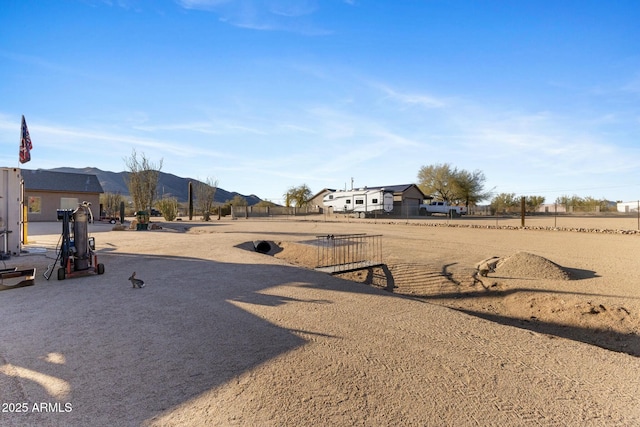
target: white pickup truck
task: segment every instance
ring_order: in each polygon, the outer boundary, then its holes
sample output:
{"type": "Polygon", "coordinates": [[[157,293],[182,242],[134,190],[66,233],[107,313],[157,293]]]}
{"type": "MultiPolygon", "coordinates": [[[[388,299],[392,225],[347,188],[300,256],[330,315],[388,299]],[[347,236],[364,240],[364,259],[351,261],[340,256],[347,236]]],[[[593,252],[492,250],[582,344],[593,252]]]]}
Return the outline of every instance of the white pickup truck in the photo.
{"type": "Polygon", "coordinates": [[[467,213],[466,207],[449,205],[447,202],[439,201],[431,201],[430,203],[420,204],[419,207],[419,214],[429,216],[435,214],[443,214],[454,217],[464,215],[467,213]]]}

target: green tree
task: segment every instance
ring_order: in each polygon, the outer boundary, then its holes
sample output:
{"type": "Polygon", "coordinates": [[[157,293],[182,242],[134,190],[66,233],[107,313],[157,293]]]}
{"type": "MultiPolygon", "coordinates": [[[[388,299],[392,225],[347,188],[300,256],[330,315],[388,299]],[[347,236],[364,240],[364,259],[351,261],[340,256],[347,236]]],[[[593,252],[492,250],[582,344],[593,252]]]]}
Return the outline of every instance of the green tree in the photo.
{"type": "Polygon", "coordinates": [[[153,163],[142,153],[139,159],[134,148],[131,157],[123,159],[129,172],[125,178],[131,197],[133,201],[135,210],[145,210],[149,212],[154,203],[157,192],[157,188],[159,173],[162,167],[162,158],[158,164],[153,163]]]}
{"type": "Polygon", "coordinates": [[[576,195],[570,196],[564,195],[557,198],[556,201],[557,204],[564,206],[566,212],[570,211],[572,207],[575,208],[580,206],[581,202],[580,198],[576,195]]]}
{"type": "Polygon", "coordinates": [[[557,198],[556,203],[564,206],[567,212],[575,211],[588,212],[597,212],[595,211],[605,212],[610,210],[614,210],[606,199],[596,199],[590,196],[585,197],[583,198],[576,195],[570,196],[565,195],[557,198]]]}
{"type": "Polygon", "coordinates": [[[301,207],[305,206],[313,195],[310,189],[305,183],[301,185],[296,187],[290,187],[284,195],[285,203],[285,207],[301,207]]]}
{"type": "Polygon", "coordinates": [[[598,199],[588,196],[582,199],[582,204],[584,211],[589,212],[597,212],[595,211],[604,212],[612,210],[609,203],[606,199],[602,198],[603,199],[598,199]]]}
{"type": "Polygon", "coordinates": [[[515,193],[501,193],[493,197],[490,204],[491,210],[495,213],[501,213],[518,211],[520,206],[520,198],[517,197],[515,193]]]}
{"type": "Polygon", "coordinates": [[[437,199],[449,202],[452,202],[455,196],[454,180],[457,170],[447,163],[443,164],[439,164],[426,166],[422,166],[418,173],[418,186],[425,195],[430,195],[437,199]]]}
{"type": "Polygon", "coordinates": [[[484,191],[484,185],[486,178],[483,172],[479,170],[471,172],[464,170],[459,170],[447,163],[425,166],[421,167],[418,173],[418,186],[424,194],[433,196],[434,198],[452,203],[452,204],[463,203],[468,207],[490,197],[490,192],[484,191]]]}
{"type": "Polygon", "coordinates": [[[546,199],[542,196],[529,196],[525,197],[525,203],[527,211],[531,212],[535,212],[540,206],[544,204],[545,200],[546,199]]]}
{"type": "Polygon", "coordinates": [[[475,205],[482,200],[488,199],[491,193],[484,190],[484,184],[486,180],[484,173],[478,169],[472,172],[461,170],[455,173],[453,179],[454,194],[456,195],[456,201],[464,204],[468,209],[470,205],[475,205]]]}

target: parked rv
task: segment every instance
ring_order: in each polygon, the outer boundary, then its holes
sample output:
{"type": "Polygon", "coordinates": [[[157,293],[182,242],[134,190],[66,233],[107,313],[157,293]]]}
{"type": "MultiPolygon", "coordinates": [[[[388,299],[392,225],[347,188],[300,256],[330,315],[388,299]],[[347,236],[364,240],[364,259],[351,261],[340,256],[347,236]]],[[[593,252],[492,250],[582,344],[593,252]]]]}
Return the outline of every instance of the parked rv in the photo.
{"type": "Polygon", "coordinates": [[[352,213],[359,217],[363,218],[369,214],[380,213],[389,213],[393,211],[393,193],[382,189],[365,189],[334,191],[324,196],[323,201],[324,208],[332,208],[334,213],[352,213]]]}

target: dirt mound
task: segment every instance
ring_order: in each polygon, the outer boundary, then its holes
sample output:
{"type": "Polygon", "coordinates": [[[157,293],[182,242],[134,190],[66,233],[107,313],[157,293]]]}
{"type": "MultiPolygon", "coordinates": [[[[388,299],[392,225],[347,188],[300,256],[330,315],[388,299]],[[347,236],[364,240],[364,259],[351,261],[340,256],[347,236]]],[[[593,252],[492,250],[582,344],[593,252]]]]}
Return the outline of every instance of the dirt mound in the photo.
{"type": "Polygon", "coordinates": [[[525,252],[518,252],[511,256],[500,259],[496,264],[495,275],[516,278],[528,278],[550,280],[570,280],[570,275],[562,267],[543,257],[533,254],[525,252]]]}
{"type": "Polygon", "coordinates": [[[318,257],[317,248],[309,244],[300,243],[283,241],[274,242],[281,250],[280,252],[275,254],[275,257],[282,259],[292,264],[306,268],[312,269],[316,267],[318,262],[318,257]]]}

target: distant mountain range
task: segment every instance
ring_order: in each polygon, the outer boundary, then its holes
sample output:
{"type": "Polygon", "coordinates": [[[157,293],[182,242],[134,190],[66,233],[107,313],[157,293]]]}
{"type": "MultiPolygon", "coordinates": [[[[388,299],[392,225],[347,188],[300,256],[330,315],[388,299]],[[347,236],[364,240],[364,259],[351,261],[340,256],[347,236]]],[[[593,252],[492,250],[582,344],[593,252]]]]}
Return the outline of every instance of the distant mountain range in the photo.
{"type": "MultiPolygon", "coordinates": [[[[130,172],[116,172],[104,171],[100,169],[91,167],[79,168],[61,167],[61,168],[48,169],[52,171],[96,175],[102,187],[105,192],[118,193],[124,196],[129,196],[129,191],[127,187],[125,179],[130,172]]],[[[179,202],[188,202],[188,184],[190,181],[195,184],[198,180],[190,178],[184,178],[171,174],[160,171],[157,190],[160,197],[167,196],[176,197],[179,202]]],[[[246,199],[250,206],[262,201],[257,195],[243,195],[236,192],[231,192],[217,187],[214,200],[217,203],[224,203],[238,195],[246,199]]]]}

